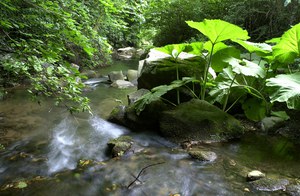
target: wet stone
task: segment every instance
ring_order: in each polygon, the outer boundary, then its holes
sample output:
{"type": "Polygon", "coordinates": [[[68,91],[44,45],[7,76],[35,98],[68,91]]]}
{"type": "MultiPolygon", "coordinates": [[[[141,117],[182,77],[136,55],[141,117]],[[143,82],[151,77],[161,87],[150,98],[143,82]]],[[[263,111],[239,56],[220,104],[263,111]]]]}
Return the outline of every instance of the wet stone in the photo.
{"type": "Polygon", "coordinates": [[[287,191],[288,195],[295,196],[299,196],[300,194],[300,185],[289,185],[291,186],[287,186],[286,193],[287,191]]]}
{"type": "Polygon", "coordinates": [[[108,143],[109,150],[111,151],[112,155],[112,157],[118,157],[124,155],[131,147],[133,143],[133,141],[131,137],[127,136],[121,136],[121,137],[114,139],[110,140],[108,143]]]}
{"type": "Polygon", "coordinates": [[[253,189],[260,191],[264,191],[271,192],[282,190],[286,190],[286,187],[289,183],[289,181],[285,179],[276,179],[266,178],[262,178],[260,179],[249,183],[251,184],[253,189]]]}
{"type": "Polygon", "coordinates": [[[265,177],[265,174],[257,170],[254,170],[250,172],[247,174],[247,181],[254,181],[265,177]]]}
{"type": "Polygon", "coordinates": [[[217,157],[216,153],[215,153],[211,151],[195,150],[191,150],[187,153],[193,158],[201,161],[206,161],[211,162],[215,161],[217,157]]]}

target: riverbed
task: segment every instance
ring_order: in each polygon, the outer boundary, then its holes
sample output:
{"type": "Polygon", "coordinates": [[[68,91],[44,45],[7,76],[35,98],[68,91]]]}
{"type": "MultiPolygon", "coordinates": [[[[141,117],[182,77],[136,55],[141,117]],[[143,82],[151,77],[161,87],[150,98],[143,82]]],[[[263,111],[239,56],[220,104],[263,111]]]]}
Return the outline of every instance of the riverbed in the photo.
{"type": "Polygon", "coordinates": [[[292,184],[298,184],[300,177],[300,158],[299,147],[284,138],[251,133],[244,136],[241,140],[228,143],[210,144],[200,146],[200,148],[215,152],[218,158],[212,162],[205,162],[192,159],[180,145],[171,142],[157,135],[155,130],[151,133],[135,133],[124,127],[111,123],[106,120],[113,108],[118,105],[127,103],[127,94],[134,91],[136,87],[125,89],[116,89],[105,83],[97,82],[110,71],[117,70],[137,69],[137,62],[128,61],[126,62],[119,62],[114,66],[98,70],[100,78],[94,78],[86,83],[92,87],[84,93],[91,99],[92,116],[86,113],[70,115],[65,107],[54,107],[51,99],[43,99],[40,105],[32,101],[24,88],[13,89],[6,100],[0,102],[0,112],[3,117],[0,126],[0,144],[4,145],[5,149],[0,151],[0,195],[114,195],[179,195],[183,196],[202,195],[286,195],[285,191],[268,192],[255,190],[250,183],[246,181],[246,174],[252,170],[259,170],[265,173],[269,178],[280,179],[286,179],[292,184]],[[136,149],[125,156],[113,159],[107,152],[107,142],[122,135],[130,135],[136,144],[136,149]],[[144,168],[151,165],[144,172],[140,173],[144,168]]]}

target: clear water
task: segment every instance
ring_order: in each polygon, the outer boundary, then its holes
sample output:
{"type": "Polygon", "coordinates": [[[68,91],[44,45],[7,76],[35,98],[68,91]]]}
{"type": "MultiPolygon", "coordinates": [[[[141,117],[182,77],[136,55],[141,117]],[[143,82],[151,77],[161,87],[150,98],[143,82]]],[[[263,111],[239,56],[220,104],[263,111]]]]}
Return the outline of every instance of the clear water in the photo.
{"type": "MultiPolygon", "coordinates": [[[[24,89],[14,90],[10,98],[0,103],[0,112],[4,114],[4,123],[0,123],[0,143],[4,144],[6,149],[0,152],[0,195],[114,195],[169,195],[178,193],[183,196],[198,195],[269,195],[269,193],[259,193],[251,190],[245,179],[247,172],[256,169],[263,171],[270,177],[286,178],[291,181],[299,179],[300,173],[299,167],[300,155],[298,151],[299,147],[282,138],[247,135],[240,141],[224,144],[206,145],[201,148],[213,151],[219,156],[214,163],[204,163],[191,159],[188,154],[177,145],[164,139],[157,135],[148,133],[141,134],[133,133],[123,127],[110,123],[105,120],[113,108],[121,102],[126,103],[126,94],[135,90],[134,88],[123,90],[112,88],[105,84],[100,83],[91,91],[86,93],[90,97],[94,116],[83,114],[72,116],[63,108],[52,107],[51,100],[44,100],[41,105],[31,102],[24,89]],[[124,134],[130,134],[137,143],[132,153],[124,157],[111,159],[107,152],[107,141],[124,134]],[[156,163],[162,163],[148,168],[140,176],[137,182],[128,187],[143,168],[156,163]],[[16,188],[19,182],[26,182],[27,187],[21,188],[16,188]],[[251,192],[246,192],[244,188],[249,188],[251,192]]],[[[134,68],[135,65],[120,64],[114,70],[134,68]]],[[[103,74],[108,72],[114,68],[107,68],[103,74]]],[[[92,86],[97,79],[94,79],[89,82],[92,86]]],[[[285,193],[273,193],[276,195],[285,193]]]]}

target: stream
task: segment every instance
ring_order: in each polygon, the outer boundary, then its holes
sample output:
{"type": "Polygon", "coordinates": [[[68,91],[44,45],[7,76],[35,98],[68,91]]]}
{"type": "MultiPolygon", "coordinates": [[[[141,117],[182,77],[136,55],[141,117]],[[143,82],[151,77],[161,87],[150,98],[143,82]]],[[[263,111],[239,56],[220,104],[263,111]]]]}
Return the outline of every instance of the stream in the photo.
{"type": "MultiPolygon", "coordinates": [[[[284,138],[251,134],[245,135],[241,140],[227,143],[204,145],[200,147],[217,153],[217,159],[213,162],[203,162],[192,159],[181,147],[153,133],[134,133],[126,128],[109,122],[105,120],[109,115],[113,108],[121,103],[127,103],[126,95],[134,91],[135,87],[127,89],[117,89],[101,82],[101,77],[85,81],[91,88],[86,93],[91,100],[93,116],[86,113],[71,115],[62,107],[53,107],[51,100],[45,98],[40,105],[31,101],[25,89],[14,89],[6,100],[0,102],[0,114],[4,117],[0,123],[0,144],[5,145],[5,150],[0,150],[0,195],[40,195],[44,196],[61,195],[117,195],[130,195],[134,196],[143,195],[159,196],[178,195],[182,196],[201,195],[285,195],[285,191],[275,192],[263,192],[252,189],[250,184],[246,180],[246,174],[252,170],[260,170],[270,177],[286,179],[295,184],[300,183],[300,158],[299,147],[284,138]],[[107,151],[107,142],[122,135],[130,135],[138,145],[133,152],[120,158],[111,158],[107,151]],[[144,172],[140,170],[152,164],[144,172]],[[136,179],[140,172],[140,178],[136,179]]],[[[113,70],[137,69],[137,62],[131,61],[119,62],[114,66],[98,70],[101,76],[113,70]]]]}

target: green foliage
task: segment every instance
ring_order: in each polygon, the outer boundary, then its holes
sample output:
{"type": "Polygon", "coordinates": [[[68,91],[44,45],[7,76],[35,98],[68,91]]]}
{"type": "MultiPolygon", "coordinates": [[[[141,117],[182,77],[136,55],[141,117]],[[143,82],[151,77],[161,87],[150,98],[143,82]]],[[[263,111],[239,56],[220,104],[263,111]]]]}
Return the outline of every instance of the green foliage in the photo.
{"type": "Polygon", "coordinates": [[[0,60],[0,75],[2,86],[6,87],[16,82],[21,82],[29,79],[32,87],[31,91],[34,96],[41,95],[52,96],[56,98],[56,104],[62,103],[67,106],[71,112],[75,111],[90,110],[88,104],[89,100],[80,94],[84,86],[80,79],[84,77],[79,72],[73,69],[70,63],[75,63],[82,67],[87,66],[96,66],[107,62],[111,48],[107,41],[106,36],[101,30],[103,23],[102,19],[107,18],[115,9],[114,4],[110,1],[100,1],[96,0],[88,1],[69,0],[71,1],[59,0],[52,1],[32,0],[6,0],[1,1],[0,16],[0,49],[1,53],[0,60]]]}
{"type": "MultiPolygon", "coordinates": [[[[298,68],[292,70],[291,66],[299,65],[298,60],[300,51],[299,42],[300,44],[299,24],[294,26],[279,38],[268,41],[270,43],[275,43],[276,45],[272,47],[266,43],[257,43],[246,41],[249,37],[246,31],[232,24],[219,20],[205,20],[202,22],[187,21],[188,25],[198,30],[206,36],[209,40],[208,42],[195,42],[191,44],[178,44],[168,45],[159,49],[176,59],[181,52],[186,52],[200,56],[206,59],[205,71],[201,80],[197,81],[201,86],[201,93],[200,98],[209,100],[213,103],[217,102],[222,105],[224,111],[229,111],[234,105],[239,103],[245,114],[248,118],[254,121],[262,120],[266,115],[273,115],[282,117],[288,119],[283,113],[271,111],[272,102],[286,102],[289,109],[300,109],[300,77],[298,68]],[[249,60],[241,58],[241,51],[236,47],[227,45],[229,40],[239,44],[249,53],[249,60]],[[276,75],[278,67],[285,68],[282,70],[288,73],[296,70],[297,73],[276,75]],[[211,77],[208,73],[217,73],[217,77],[211,77]],[[261,65],[268,62],[267,66],[261,65]],[[204,97],[207,93],[210,97],[204,97]],[[231,106],[227,107],[228,103],[231,106]]],[[[142,111],[144,106],[170,90],[179,87],[173,84],[169,85],[164,85],[154,88],[152,92],[147,94],[138,101],[138,112],[142,111]]],[[[181,84],[177,79],[176,83],[180,84],[181,84]]]]}
{"type": "Polygon", "coordinates": [[[162,46],[168,44],[180,43],[196,39],[201,38],[194,30],[189,28],[184,22],[188,20],[201,21],[204,19],[220,19],[242,27],[247,30],[253,42],[262,42],[265,40],[275,37],[279,37],[287,29],[292,25],[297,24],[300,20],[300,1],[292,1],[285,4],[284,0],[275,1],[265,0],[218,0],[214,1],[210,0],[152,0],[147,9],[145,16],[147,29],[151,29],[154,34],[154,46],[162,46]]]}
{"type": "Polygon", "coordinates": [[[199,31],[208,38],[213,45],[212,44],[212,48],[215,44],[231,39],[245,40],[249,39],[248,32],[233,24],[231,24],[225,21],[219,20],[210,20],[206,19],[202,22],[199,22],[187,21],[187,24],[191,27],[196,29],[199,31]]]}
{"type": "Polygon", "coordinates": [[[273,48],[273,54],[276,60],[277,60],[281,63],[285,63],[285,64],[294,62],[295,58],[299,57],[300,51],[300,24],[298,24],[294,26],[289,30],[285,32],[278,43],[273,48]]]}
{"type": "MultiPolygon", "coordinates": [[[[181,80],[177,80],[173,81],[170,85],[160,85],[150,90],[152,91],[144,95],[136,101],[134,106],[137,114],[138,115],[144,110],[146,106],[152,102],[156,101],[162,98],[161,97],[161,96],[174,89],[178,89],[178,88],[188,84],[188,83],[195,82],[200,82],[192,78],[184,78],[181,80]]],[[[172,103],[172,105],[176,105],[174,104],[172,103]]],[[[195,97],[197,98],[196,94],[195,97]]]]}
{"type": "Polygon", "coordinates": [[[282,74],[278,75],[274,78],[271,78],[267,80],[267,86],[271,87],[270,89],[271,93],[270,96],[271,102],[275,102],[276,101],[281,102],[285,102],[287,103],[287,107],[291,109],[300,109],[300,72],[296,72],[298,73],[290,74],[282,74]]]}

